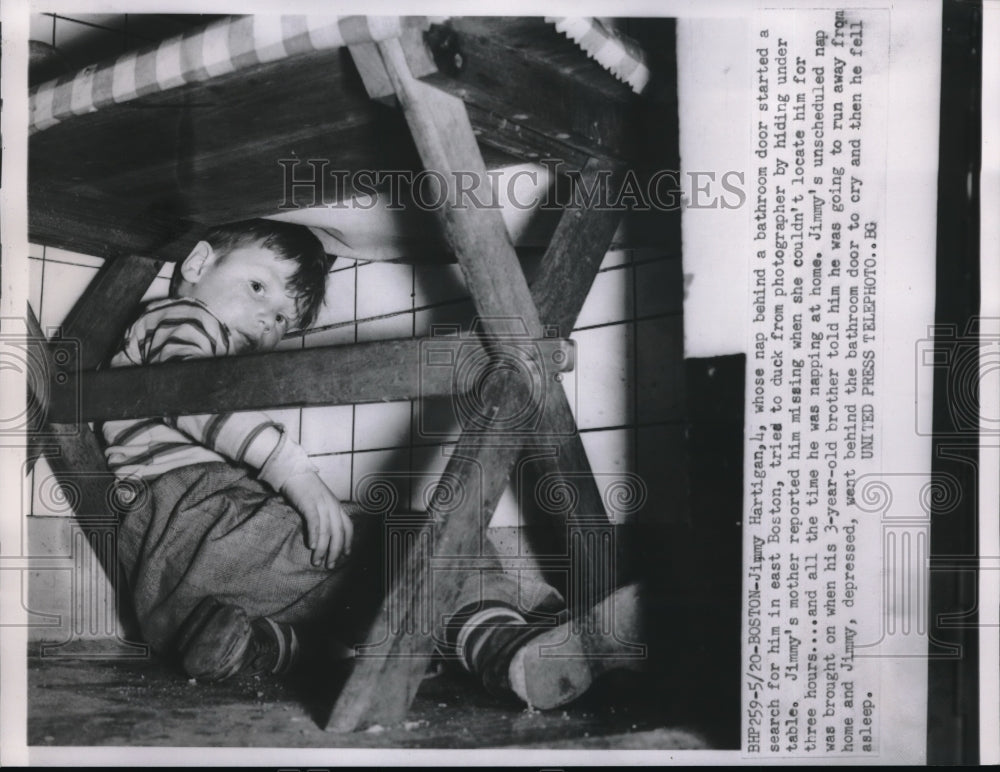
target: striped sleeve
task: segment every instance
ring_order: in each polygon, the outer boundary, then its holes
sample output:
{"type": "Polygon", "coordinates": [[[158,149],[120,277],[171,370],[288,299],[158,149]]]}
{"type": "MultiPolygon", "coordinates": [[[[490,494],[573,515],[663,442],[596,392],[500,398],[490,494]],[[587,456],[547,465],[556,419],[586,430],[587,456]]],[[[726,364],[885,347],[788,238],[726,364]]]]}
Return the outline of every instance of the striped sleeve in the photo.
{"type": "Polygon", "coordinates": [[[279,492],[291,476],[316,469],[303,449],[295,442],[290,439],[282,426],[272,421],[262,413],[243,411],[229,414],[180,416],[176,420],[177,429],[224,456],[238,463],[245,464],[259,471],[259,477],[279,492]]]}
{"type": "Polygon", "coordinates": [[[225,326],[199,302],[181,298],[157,307],[140,320],[141,324],[132,337],[139,350],[140,361],[147,364],[197,358],[227,355],[229,347],[229,333],[225,326]]]}
{"type": "Polygon", "coordinates": [[[239,412],[215,415],[207,414],[181,416],[177,417],[177,429],[222,455],[236,462],[260,470],[278,446],[283,434],[282,427],[260,412],[239,412]]]}
{"type": "MultiPolygon", "coordinates": [[[[267,466],[267,473],[259,475],[278,491],[291,474],[314,468],[303,450],[287,437],[283,427],[259,412],[242,411],[233,413],[184,415],[168,420],[171,426],[206,447],[233,461],[261,471],[267,466]]],[[[130,338],[138,348],[140,359],[144,364],[226,355],[229,350],[229,337],[227,329],[205,306],[195,300],[180,298],[150,307],[149,312],[141,319],[130,338]]]]}

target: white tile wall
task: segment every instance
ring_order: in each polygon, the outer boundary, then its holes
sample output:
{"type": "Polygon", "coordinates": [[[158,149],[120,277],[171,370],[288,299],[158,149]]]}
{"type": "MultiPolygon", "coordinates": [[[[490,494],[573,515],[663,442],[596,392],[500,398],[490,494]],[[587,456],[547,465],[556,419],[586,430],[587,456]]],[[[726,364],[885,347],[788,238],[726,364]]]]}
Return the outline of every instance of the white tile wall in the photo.
{"type": "Polygon", "coordinates": [[[606,254],[601,265],[602,269],[610,267],[624,265],[632,262],[635,250],[627,249],[611,249],[606,254]]]}
{"type": "Polygon", "coordinates": [[[597,275],[577,320],[576,327],[580,328],[606,324],[627,320],[633,315],[632,292],[632,267],[622,266],[602,271],[597,275]]]}
{"type": "Polygon", "coordinates": [[[356,311],[358,320],[392,313],[411,311],[413,306],[412,292],[413,276],[413,266],[389,263],[371,263],[360,268],[357,272],[357,298],[356,311]]]}
{"type": "Polygon", "coordinates": [[[44,265],[40,258],[29,257],[29,302],[37,315],[41,311],[42,305],[43,269],[44,265]]]}
{"type": "Polygon", "coordinates": [[[388,312],[392,315],[383,318],[369,319],[358,322],[356,340],[362,342],[391,339],[410,338],[413,334],[413,313],[388,312]]]}
{"type": "Polygon", "coordinates": [[[45,259],[49,262],[55,262],[79,266],[85,266],[93,268],[99,268],[104,262],[103,258],[76,253],[54,247],[45,247],[45,259]]]}
{"type": "Polygon", "coordinates": [[[49,14],[31,14],[29,22],[29,39],[53,45],[55,30],[55,20],[53,16],[49,14]]]}
{"type": "Polygon", "coordinates": [[[496,507],[492,518],[489,522],[489,527],[497,528],[518,525],[520,521],[517,501],[512,488],[509,484],[501,497],[496,507]]]}
{"type": "Polygon", "coordinates": [[[304,337],[308,346],[326,346],[347,345],[356,342],[357,332],[356,333],[357,324],[349,323],[351,324],[339,324],[333,327],[315,332],[311,332],[304,337]]]}
{"type": "Polygon", "coordinates": [[[162,272],[151,284],[145,295],[144,295],[141,302],[146,303],[165,298],[169,295],[170,278],[162,275],[162,272]]]}
{"type": "Polygon", "coordinates": [[[352,496],[352,454],[346,453],[322,456],[313,456],[312,460],[318,470],[318,474],[335,495],[341,500],[350,500],[352,496]]]}
{"type": "Polygon", "coordinates": [[[325,304],[320,308],[314,327],[323,327],[331,324],[354,320],[356,312],[355,305],[356,269],[351,268],[344,270],[335,270],[330,274],[325,304]]]}
{"type": "Polygon", "coordinates": [[[301,440],[303,447],[311,454],[325,454],[350,451],[352,447],[354,414],[356,407],[349,405],[342,406],[316,407],[302,409],[302,424],[301,440]]]}
{"type": "Polygon", "coordinates": [[[39,319],[42,329],[46,330],[61,324],[88,284],[99,270],[88,265],[49,261],[46,257],[43,271],[41,308],[39,319]]]}
{"type": "Polygon", "coordinates": [[[630,522],[641,508],[642,492],[647,489],[645,483],[635,479],[635,457],[636,429],[587,431],[581,435],[591,468],[607,512],[612,521],[618,523],[630,522]]]}
{"type": "Polygon", "coordinates": [[[581,436],[592,470],[596,475],[613,477],[617,479],[620,475],[633,469],[634,465],[633,447],[635,429],[624,429],[600,430],[583,432],[581,436]]]}
{"type": "Polygon", "coordinates": [[[360,404],[355,407],[354,434],[354,449],[359,450],[404,447],[408,447],[410,438],[411,408],[410,402],[397,402],[393,403],[382,403],[360,404]]]}
{"type": "Polygon", "coordinates": [[[632,400],[630,392],[633,358],[633,325],[629,323],[621,323],[581,330],[573,333],[572,339],[576,341],[576,417],[579,428],[585,429],[623,425],[632,421],[632,400]]]}

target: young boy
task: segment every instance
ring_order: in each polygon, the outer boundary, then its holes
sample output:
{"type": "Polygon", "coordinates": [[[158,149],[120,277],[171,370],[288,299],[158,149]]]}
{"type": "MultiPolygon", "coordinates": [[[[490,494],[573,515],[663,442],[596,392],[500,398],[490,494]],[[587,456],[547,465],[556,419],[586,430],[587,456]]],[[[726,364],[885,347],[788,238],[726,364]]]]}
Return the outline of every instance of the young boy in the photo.
{"type": "MultiPolygon", "coordinates": [[[[287,673],[298,657],[302,631],[377,601],[381,591],[381,557],[357,554],[381,543],[379,535],[359,541],[365,518],[354,521],[319,476],[303,449],[263,413],[241,412],[106,422],[103,428],[108,465],[119,477],[141,478],[149,491],[143,505],[126,515],[120,527],[119,550],[142,632],[154,651],[177,658],[189,677],[217,682],[241,672],[287,673]]],[[[129,330],[111,366],[128,366],[272,350],[288,331],[309,327],[324,299],[329,262],[318,239],[304,226],[254,219],[210,230],[176,269],[169,299],[150,303],[129,330]]],[[[543,639],[560,644],[567,629],[552,626],[563,599],[551,588],[489,571],[470,576],[456,610],[437,631],[437,640],[496,693],[513,693],[537,707],[553,707],[571,699],[588,687],[594,667],[580,659],[556,669],[525,641],[540,636],[519,609],[540,613],[548,622],[543,639]]]]}

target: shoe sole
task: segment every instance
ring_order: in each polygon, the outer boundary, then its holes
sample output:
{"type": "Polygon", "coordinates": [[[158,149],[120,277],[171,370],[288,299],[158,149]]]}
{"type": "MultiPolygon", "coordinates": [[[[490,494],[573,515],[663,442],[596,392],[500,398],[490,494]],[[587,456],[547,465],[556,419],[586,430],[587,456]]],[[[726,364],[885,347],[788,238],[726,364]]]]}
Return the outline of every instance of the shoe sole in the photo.
{"type": "Polygon", "coordinates": [[[216,682],[230,678],[238,672],[251,640],[251,627],[245,612],[239,607],[223,604],[212,598],[206,598],[199,604],[186,621],[178,643],[178,650],[182,657],[181,664],[187,675],[201,681],[216,682]]]}
{"type": "Polygon", "coordinates": [[[646,647],[638,643],[642,638],[638,586],[627,584],[594,606],[579,620],[571,620],[533,639],[518,652],[512,665],[512,673],[523,674],[522,688],[530,707],[546,710],[562,706],[576,699],[589,689],[594,679],[607,671],[622,669],[642,669],[646,658],[646,647]]]}

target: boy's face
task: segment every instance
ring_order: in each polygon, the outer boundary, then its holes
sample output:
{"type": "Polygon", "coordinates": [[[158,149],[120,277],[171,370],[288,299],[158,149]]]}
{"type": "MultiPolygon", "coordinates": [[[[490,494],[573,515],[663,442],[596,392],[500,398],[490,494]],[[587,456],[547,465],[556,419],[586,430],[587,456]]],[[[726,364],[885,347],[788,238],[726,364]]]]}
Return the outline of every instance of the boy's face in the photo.
{"type": "Polygon", "coordinates": [[[272,350],[289,329],[297,323],[297,309],[295,299],[287,290],[290,279],[296,268],[294,261],[279,259],[273,251],[256,245],[241,246],[221,256],[207,242],[201,241],[181,266],[183,280],[178,289],[179,296],[200,299],[229,329],[232,337],[231,348],[233,353],[272,350]]]}

